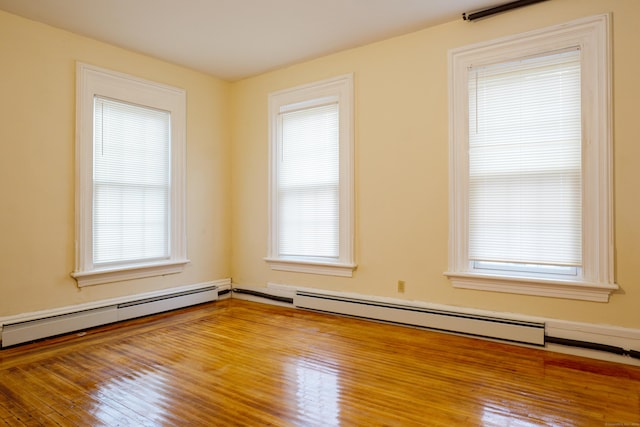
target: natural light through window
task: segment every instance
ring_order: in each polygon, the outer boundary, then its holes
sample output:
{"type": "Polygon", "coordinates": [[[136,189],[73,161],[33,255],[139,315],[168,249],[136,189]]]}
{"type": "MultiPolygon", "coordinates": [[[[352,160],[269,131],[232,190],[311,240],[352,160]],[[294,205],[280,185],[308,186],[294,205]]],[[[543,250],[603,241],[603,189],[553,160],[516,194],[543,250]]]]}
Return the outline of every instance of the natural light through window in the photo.
{"type": "Polygon", "coordinates": [[[568,52],[556,53],[469,70],[469,259],[476,262],[473,266],[488,269],[493,265],[504,263],[506,269],[499,267],[495,271],[517,271],[520,264],[526,273],[535,273],[537,265],[549,275],[547,265],[580,267],[582,260],[582,233],[581,214],[582,206],[580,60],[580,50],[573,49],[568,52]]]}
{"type": "Polygon", "coordinates": [[[609,15],[599,15],[552,27],[451,50],[449,54],[450,74],[450,207],[449,270],[445,273],[455,287],[606,302],[617,286],[613,279],[612,153],[610,87],[609,15]]]}
{"type": "Polygon", "coordinates": [[[93,232],[93,264],[102,264],[164,259],[169,256],[170,141],[170,113],[167,112],[96,97],[95,102],[93,232]]]}
{"type": "Polygon", "coordinates": [[[80,287],[181,272],[188,261],[186,253],[185,175],[186,147],[186,91],[95,66],[78,63],[77,76],[76,201],[76,266],[72,274],[80,287]]]}
{"type": "Polygon", "coordinates": [[[274,270],[280,270],[351,277],[356,266],[354,261],[353,164],[353,81],[351,74],[273,93],[269,97],[270,135],[270,191],[269,195],[270,211],[268,254],[265,259],[274,270]]]}
{"type": "Polygon", "coordinates": [[[279,256],[324,257],[335,260],[339,255],[339,126],[338,104],[332,103],[327,105],[290,112],[281,114],[281,154],[278,181],[279,222],[278,226],[279,256]]]}

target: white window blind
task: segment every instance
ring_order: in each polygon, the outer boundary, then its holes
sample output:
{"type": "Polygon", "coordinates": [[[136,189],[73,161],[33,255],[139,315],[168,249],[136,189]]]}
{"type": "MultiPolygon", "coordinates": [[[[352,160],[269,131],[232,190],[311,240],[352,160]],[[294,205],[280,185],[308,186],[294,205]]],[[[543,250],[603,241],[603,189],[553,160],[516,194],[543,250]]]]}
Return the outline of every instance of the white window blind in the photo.
{"type": "Polygon", "coordinates": [[[331,104],[280,113],[280,139],[277,195],[278,205],[278,247],[280,256],[320,257],[339,258],[339,110],[337,102],[331,104]]]}
{"type": "Polygon", "coordinates": [[[582,262],[582,208],[580,50],[573,50],[470,70],[469,77],[469,259],[479,261],[580,266],[582,262]]]}
{"type": "Polygon", "coordinates": [[[168,112],[103,98],[94,97],[94,119],[93,216],[93,264],[113,264],[164,259],[169,259],[170,183],[171,118],[168,112]]]}

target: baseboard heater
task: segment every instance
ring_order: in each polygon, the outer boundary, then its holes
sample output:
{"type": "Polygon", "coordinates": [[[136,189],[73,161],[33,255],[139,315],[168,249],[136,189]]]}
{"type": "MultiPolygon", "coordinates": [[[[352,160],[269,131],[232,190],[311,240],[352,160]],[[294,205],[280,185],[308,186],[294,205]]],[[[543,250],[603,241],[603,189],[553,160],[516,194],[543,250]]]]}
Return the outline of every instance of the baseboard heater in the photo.
{"type": "Polygon", "coordinates": [[[210,286],[196,289],[172,293],[155,297],[139,299],[117,304],[110,305],[27,321],[4,324],[2,328],[2,337],[1,344],[2,348],[90,328],[116,322],[154,314],[207,302],[218,300],[218,290],[216,286],[210,286]]]}
{"type": "Polygon", "coordinates": [[[318,311],[333,313],[386,322],[472,336],[495,339],[503,341],[543,346],[545,342],[545,324],[541,323],[525,321],[431,309],[417,306],[404,305],[354,298],[321,294],[303,291],[297,291],[294,298],[294,303],[296,307],[318,311]]]}

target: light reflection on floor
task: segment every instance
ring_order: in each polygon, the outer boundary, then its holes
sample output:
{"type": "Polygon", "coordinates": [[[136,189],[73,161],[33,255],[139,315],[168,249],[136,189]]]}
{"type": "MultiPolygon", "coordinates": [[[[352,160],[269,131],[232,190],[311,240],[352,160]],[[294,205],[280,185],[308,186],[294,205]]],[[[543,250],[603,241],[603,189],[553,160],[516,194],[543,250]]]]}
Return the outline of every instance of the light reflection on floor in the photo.
{"type": "Polygon", "coordinates": [[[299,415],[305,420],[314,424],[328,427],[340,425],[339,417],[340,411],[340,395],[339,372],[328,367],[309,360],[298,360],[296,366],[297,387],[296,394],[299,415]]]}
{"type": "Polygon", "coordinates": [[[566,419],[560,420],[553,420],[536,418],[532,416],[528,421],[526,416],[516,416],[515,414],[511,414],[508,408],[484,407],[481,420],[483,427],[538,427],[542,425],[561,425],[564,427],[570,427],[575,425],[566,419]]]}
{"type": "Polygon", "coordinates": [[[97,418],[106,422],[113,421],[113,413],[131,412],[129,417],[134,419],[138,416],[143,416],[145,420],[152,420],[156,423],[161,423],[166,420],[169,395],[167,391],[167,384],[166,379],[162,373],[155,371],[148,371],[144,372],[137,372],[131,376],[113,378],[107,382],[100,384],[98,388],[94,394],[96,398],[96,405],[91,414],[97,418]],[[113,406],[118,406],[115,412],[113,406]]]}
{"type": "Polygon", "coordinates": [[[483,427],[538,427],[539,424],[527,422],[522,420],[505,414],[490,408],[484,408],[481,421],[483,427]]]}

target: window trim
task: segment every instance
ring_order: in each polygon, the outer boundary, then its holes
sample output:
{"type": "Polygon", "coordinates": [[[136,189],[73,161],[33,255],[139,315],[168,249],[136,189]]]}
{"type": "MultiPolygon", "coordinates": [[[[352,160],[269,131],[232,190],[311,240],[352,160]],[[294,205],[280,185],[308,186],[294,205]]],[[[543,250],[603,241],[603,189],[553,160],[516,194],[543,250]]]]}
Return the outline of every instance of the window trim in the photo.
{"type": "Polygon", "coordinates": [[[614,282],[613,268],[612,162],[611,63],[610,30],[610,14],[602,14],[551,27],[455,49],[449,51],[449,97],[450,101],[449,142],[449,213],[450,217],[449,236],[449,265],[446,274],[455,288],[472,289],[605,302],[618,287],[614,282]],[[582,86],[583,170],[583,277],[575,280],[510,276],[506,274],[483,274],[471,270],[468,255],[468,115],[467,72],[469,65],[480,66],[561,50],[569,47],[579,47],[582,52],[581,82],[582,86]]]}
{"type": "Polygon", "coordinates": [[[79,287],[177,273],[181,272],[189,261],[187,257],[186,230],[186,200],[185,195],[186,175],[186,92],[182,89],[142,79],[129,75],[78,62],[76,66],[76,139],[75,242],[75,270],[70,274],[76,280],[79,287]],[[168,259],[152,262],[135,262],[97,268],[93,263],[92,207],[93,195],[93,118],[94,96],[101,96],[135,104],[171,111],[171,154],[170,255],[168,259]]]}
{"type": "Polygon", "coordinates": [[[269,191],[268,195],[269,205],[268,253],[264,259],[273,270],[351,277],[356,266],[354,259],[354,180],[353,93],[353,73],[332,78],[271,93],[268,98],[269,130],[269,191]],[[280,112],[287,111],[287,107],[303,108],[315,105],[329,98],[336,99],[339,106],[339,162],[340,185],[339,192],[339,258],[335,261],[322,258],[304,257],[283,257],[278,255],[278,213],[277,190],[278,116],[280,112]]]}

